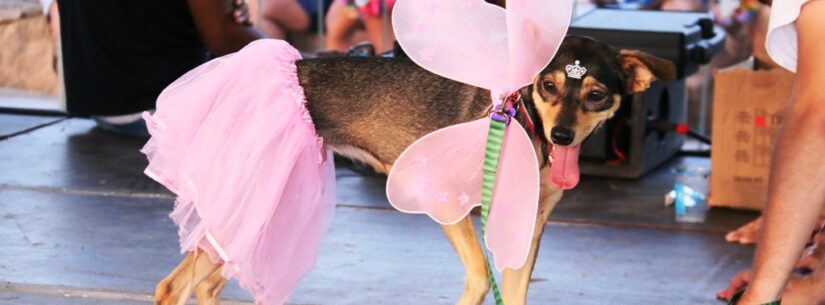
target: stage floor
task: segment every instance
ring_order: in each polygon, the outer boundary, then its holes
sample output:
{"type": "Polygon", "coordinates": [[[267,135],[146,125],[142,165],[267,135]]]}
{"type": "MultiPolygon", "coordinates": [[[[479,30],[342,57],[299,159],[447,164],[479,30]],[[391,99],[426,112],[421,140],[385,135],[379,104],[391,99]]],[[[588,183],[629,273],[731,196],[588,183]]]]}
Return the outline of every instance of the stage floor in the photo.
{"type": "MultiPolygon", "coordinates": [[[[176,229],[167,215],[174,204],[171,194],[142,174],[147,161],[138,151],[145,140],[111,134],[95,128],[91,120],[0,114],[0,249],[0,304],[150,304],[155,284],[180,261],[176,229]]],[[[675,223],[672,209],[663,206],[663,197],[674,179],[668,170],[679,163],[709,166],[709,159],[680,157],[639,181],[583,177],[580,187],[565,194],[547,225],[529,294],[529,304],[714,304],[714,291],[724,287],[737,270],[748,267],[754,247],[724,243],[724,233],[756,217],[755,213],[712,209],[705,224],[691,225],[675,223]]],[[[343,161],[337,166],[338,204],[334,224],[323,244],[317,268],[302,282],[291,298],[290,304],[344,305],[351,304],[455,304],[462,291],[464,275],[459,261],[439,227],[425,216],[403,214],[392,209],[384,195],[384,177],[361,173],[343,161]]],[[[250,304],[251,297],[232,282],[225,289],[223,304],[250,304]]]]}

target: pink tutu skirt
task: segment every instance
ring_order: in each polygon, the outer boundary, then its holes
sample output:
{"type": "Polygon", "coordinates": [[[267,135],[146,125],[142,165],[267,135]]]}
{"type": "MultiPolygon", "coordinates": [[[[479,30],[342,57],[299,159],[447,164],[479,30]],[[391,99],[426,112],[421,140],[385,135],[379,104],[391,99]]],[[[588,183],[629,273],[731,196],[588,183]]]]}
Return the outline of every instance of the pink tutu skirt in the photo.
{"type": "Polygon", "coordinates": [[[257,304],[283,304],[300,279],[314,267],[320,242],[331,221],[334,210],[335,190],[334,169],[330,153],[325,150],[305,106],[305,97],[297,79],[295,62],[301,55],[286,42],[275,40],[258,40],[238,52],[210,61],[187,73],[165,89],[158,99],[156,113],[144,115],[152,137],[142,150],[150,161],[145,173],[178,195],[175,207],[170,216],[179,226],[181,252],[203,250],[215,263],[223,263],[222,276],[239,280],[241,286],[252,293],[257,304]]]}

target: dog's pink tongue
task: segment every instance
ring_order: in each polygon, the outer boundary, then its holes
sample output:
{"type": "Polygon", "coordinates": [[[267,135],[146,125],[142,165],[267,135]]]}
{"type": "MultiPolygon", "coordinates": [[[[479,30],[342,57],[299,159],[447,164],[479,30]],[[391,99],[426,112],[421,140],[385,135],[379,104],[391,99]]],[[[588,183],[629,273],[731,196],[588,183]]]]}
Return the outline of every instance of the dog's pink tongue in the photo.
{"type": "Polygon", "coordinates": [[[551,154],[553,162],[550,167],[550,177],[553,184],[560,189],[565,190],[572,189],[578,184],[580,175],[578,162],[580,149],[579,145],[571,147],[567,146],[555,146],[551,154]]]}

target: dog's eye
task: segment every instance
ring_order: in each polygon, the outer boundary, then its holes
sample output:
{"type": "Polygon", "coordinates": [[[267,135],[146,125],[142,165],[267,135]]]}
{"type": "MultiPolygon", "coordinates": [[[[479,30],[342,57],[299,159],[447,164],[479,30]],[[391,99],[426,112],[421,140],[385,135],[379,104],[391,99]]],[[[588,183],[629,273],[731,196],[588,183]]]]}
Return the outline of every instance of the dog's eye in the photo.
{"type": "Polygon", "coordinates": [[[549,93],[554,94],[558,91],[554,83],[548,81],[543,83],[544,89],[549,93]]]}
{"type": "Polygon", "coordinates": [[[602,91],[595,90],[590,92],[589,91],[587,98],[589,101],[593,101],[595,102],[603,100],[606,96],[606,94],[602,91]]]}

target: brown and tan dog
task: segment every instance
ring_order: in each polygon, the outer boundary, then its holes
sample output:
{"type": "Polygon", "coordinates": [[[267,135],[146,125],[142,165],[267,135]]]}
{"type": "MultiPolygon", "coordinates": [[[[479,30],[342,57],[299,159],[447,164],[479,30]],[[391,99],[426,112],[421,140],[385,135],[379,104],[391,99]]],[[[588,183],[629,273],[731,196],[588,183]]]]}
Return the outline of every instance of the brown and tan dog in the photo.
{"type": "MultiPolygon", "coordinates": [[[[440,128],[477,119],[486,116],[492,103],[488,91],[449,80],[430,73],[406,59],[366,58],[323,58],[297,61],[300,82],[308,101],[307,105],[319,135],[323,137],[328,147],[339,154],[370,165],[377,171],[387,173],[403,150],[417,139],[440,128]]],[[[623,96],[644,91],[654,79],[672,80],[675,76],[675,68],[672,63],[638,51],[617,50],[591,39],[582,37],[567,37],[553,60],[535,79],[533,84],[521,90],[525,112],[535,124],[535,132],[531,137],[540,160],[547,160],[547,145],[577,146],[619,108],[623,96]],[[588,71],[581,79],[568,77],[565,67],[577,61],[588,71]]],[[[184,304],[194,291],[199,305],[217,304],[225,281],[220,274],[221,265],[212,263],[207,256],[190,253],[176,269],[156,286],[156,305],[184,304]]],[[[469,217],[455,224],[442,226],[466,270],[465,291],[457,303],[463,305],[481,304],[489,289],[484,258],[472,221],[469,217]]],[[[502,285],[504,301],[509,305],[525,304],[529,281],[544,225],[536,225],[530,254],[523,268],[504,270],[502,285]]],[[[543,224],[563,193],[548,180],[549,161],[544,161],[540,170],[542,179],[537,224],[543,224]]],[[[526,118],[521,114],[515,118],[523,122],[526,118]]]]}

